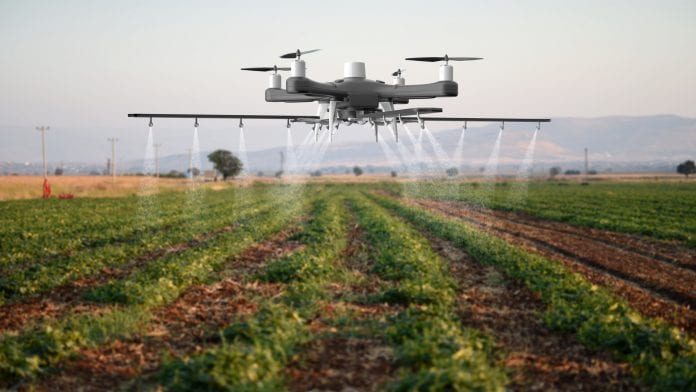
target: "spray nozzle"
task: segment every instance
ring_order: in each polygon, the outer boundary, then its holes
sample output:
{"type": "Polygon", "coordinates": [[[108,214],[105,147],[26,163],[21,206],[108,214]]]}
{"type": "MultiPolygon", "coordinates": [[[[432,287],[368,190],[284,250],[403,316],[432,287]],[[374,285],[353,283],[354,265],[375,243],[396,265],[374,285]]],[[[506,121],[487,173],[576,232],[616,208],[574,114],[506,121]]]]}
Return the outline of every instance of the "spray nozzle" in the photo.
{"type": "Polygon", "coordinates": [[[149,122],[149,127],[153,127],[153,122],[152,117],[150,117],[149,122]]]}
{"type": "Polygon", "coordinates": [[[502,130],[500,131],[504,130],[505,124],[504,120],[501,124],[500,130],[502,130]]]}
{"type": "Polygon", "coordinates": [[[195,118],[194,127],[196,128],[200,127],[199,126],[198,118],[197,117],[195,118]]]}
{"type": "Polygon", "coordinates": [[[538,122],[536,129],[538,131],[540,130],[541,122],[538,122]]]}
{"type": "Polygon", "coordinates": [[[287,120],[286,126],[289,130],[291,127],[290,119],[287,119],[287,120]]]}
{"type": "Polygon", "coordinates": [[[239,127],[240,129],[244,127],[243,120],[240,116],[239,125],[239,127]]]}
{"type": "Polygon", "coordinates": [[[465,121],[463,126],[463,130],[467,130],[467,121],[465,121]]]}

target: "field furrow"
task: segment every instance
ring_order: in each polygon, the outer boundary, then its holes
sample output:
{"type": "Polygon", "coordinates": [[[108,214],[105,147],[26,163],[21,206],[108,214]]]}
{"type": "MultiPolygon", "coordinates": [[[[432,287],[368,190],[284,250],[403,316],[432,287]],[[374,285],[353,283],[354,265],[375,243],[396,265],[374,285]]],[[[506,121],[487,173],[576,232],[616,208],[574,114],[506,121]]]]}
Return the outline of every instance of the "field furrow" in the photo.
{"type": "Polygon", "coordinates": [[[185,291],[173,302],[153,311],[152,320],[145,330],[133,338],[114,341],[104,346],[84,349],[77,353],[77,359],[64,364],[51,376],[41,381],[38,390],[53,390],[57,388],[68,390],[80,389],[85,391],[122,388],[137,389],[146,388],[156,384],[153,379],[165,355],[180,358],[198,353],[221,342],[218,331],[235,322],[239,322],[254,314],[262,298],[269,298],[280,293],[281,285],[262,283],[249,280],[249,273],[262,267],[269,260],[292,253],[300,247],[299,242],[291,239],[298,233],[298,228],[293,226],[286,229],[265,241],[259,242],[246,249],[238,256],[226,263],[221,274],[222,279],[213,283],[192,286],[185,291]]]}
{"type": "Polygon", "coordinates": [[[544,325],[542,314],[546,307],[540,298],[523,285],[510,280],[493,267],[480,264],[450,242],[430,236],[434,248],[441,256],[449,261],[451,275],[458,283],[459,316],[464,326],[480,330],[495,338],[495,352],[498,366],[506,368],[510,376],[509,390],[552,390],[567,391],[606,390],[609,384],[613,390],[644,390],[633,377],[627,364],[613,360],[609,354],[590,349],[582,344],[572,335],[554,332],[544,325]]]}
{"type": "Polygon", "coordinates": [[[454,243],[478,261],[498,268],[511,278],[521,282],[540,297],[547,306],[543,319],[549,328],[559,331],[575,333],[579,341],[591,348],[606,350],[616,357],[629,363],[633,372],[654,390],[690,389],[694,386],[693,370],[696,366],[696,346],[688,337],[658,321],[644,318],[627,305],[600,288],[587,282],[558,263],[515,247],[460,220],[432,213],[422,208],[406,205],[386,197],[370,195],[375,201],[436,236],[454,243]]]}
{"type": "Polygon", "coordinates": [[[424,200],[414,201],[421,206],[465,220],[482,228],[496,233],[521,245],[542,250],[556,257],[560,257],[598,269],[615,277],[627,281],[653,293],[657,297],[667,298],[689,309],[696,308],[696,291],[693,284],[696,279],[696,271],[680,268],[670,264],[609,246],[602,242],[567,234],[550,229],[544,229],[499,219],[486,213],[455,207],[450,204],[424,200]]]}
{"type": "Polygon", "coordinates": [[[104,303],[96,313],[72,316],[58,322],[23,330],[19,335],[5,334],[0,340],[0,372],[12,378],[32,376],[42,372],[44,368],[53,366],[82,348],[107,343],[116,339],[131,336],[144,327],[152,318],[151,310],[172,301],[188,287],[204,281],[220,270],[225,263],[253,244],[283,229],[302,209],[300,204],[293,204],[279,197],[274,205],[283,207],[281,211],[275,208],[258,208],[242,221],[237,229],[222,233],[202,246],[192,248],[182,253],[156,260],[136,271],[125,279],[98,287],[87,294],[91,300],[98,300],[104,303]]]}
{"type": "Polygon", "coordinates": [[[439,391],[470,390],[657,391],[696,390],[696,254],[693,234],[694,186],[689,182],[636,183],[547,181],[516,182],[402,178],[401,174],[389,182],[362,181],[338,183],[327,176],[305,183],[294,178],[236,181],[150,195],[95,199],[0,201],[0,390],[301,391],[439,391]]]}

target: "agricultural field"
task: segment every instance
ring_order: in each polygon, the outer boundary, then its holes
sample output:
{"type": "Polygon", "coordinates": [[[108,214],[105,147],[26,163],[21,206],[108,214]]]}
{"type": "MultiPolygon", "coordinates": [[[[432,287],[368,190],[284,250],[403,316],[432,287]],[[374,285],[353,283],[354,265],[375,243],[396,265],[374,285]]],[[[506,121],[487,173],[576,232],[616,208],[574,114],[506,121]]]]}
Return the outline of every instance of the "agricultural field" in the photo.
{"type": "Polygon", "coordinates": [[[450,390],[696,390],[696,182],[497,183],[440,181],[364,182],[316,182],[310,183],[267,183],[175,190],[147,196],[81,197],[70,200],[17,200],[0,202],[0,389],[37,390],[155,390],[304,391],[308,390],[427,391],[450,390]]]}

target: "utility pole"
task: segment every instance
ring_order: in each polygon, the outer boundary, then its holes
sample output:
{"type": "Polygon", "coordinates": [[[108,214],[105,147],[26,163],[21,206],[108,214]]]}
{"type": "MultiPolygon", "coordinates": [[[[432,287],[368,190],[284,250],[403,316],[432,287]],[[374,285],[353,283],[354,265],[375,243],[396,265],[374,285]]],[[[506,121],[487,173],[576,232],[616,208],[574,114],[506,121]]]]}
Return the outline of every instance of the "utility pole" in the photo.
{"type": "Polygon", "coordinates": [[[159,147],[163,146],[161,145],[163,144],[154,144],[153,147],[154,147],[155,159],[155,174],[156,178],[159,178],[160,171],[159,166],[159,147]]]}
{"type": "Polygon", "coordinates": [[[584,149],[585,163],[585,176],[587,176],[589,171],[588,156],[588,148],[586,148],[584,149]]]}
{"type": "Polygon", "coordinates": [[[41,132],[42,157],[43,163],[43,174],[45,180],[47,177],[47,167],[45,151],[45,132],[49,130],[51,128],[48,126],[37,126],[36,129],[37,131],[41,132]]]}
{"type": "Polygon", "coordinates": [[[114,138],[107,138],[109,139],[107,140],[111,142],[112,152],[111,163],[112,179],[112,183],[115,183],[116,169],[115,147],[115,143],[120,139],[114,138]]]}

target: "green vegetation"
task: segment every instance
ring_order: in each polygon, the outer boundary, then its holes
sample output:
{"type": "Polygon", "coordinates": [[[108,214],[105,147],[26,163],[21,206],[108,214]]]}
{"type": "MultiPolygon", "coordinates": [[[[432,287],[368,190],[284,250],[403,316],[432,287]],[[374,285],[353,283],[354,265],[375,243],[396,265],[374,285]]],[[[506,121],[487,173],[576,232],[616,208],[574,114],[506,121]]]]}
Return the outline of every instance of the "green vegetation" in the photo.
{"type": "MultiPolygon", "coordinates": [[[[193,238],[201,238],[211,235],[240,218],[258,213],[258,206],[264,205],[267,195],[259,195],[257,199],[243,198],[235,205],[218,202],[200,214],[192,221],[193,216],[181,209],[169,211],[165,218],[141,221],[142,223],[124,224],[108,229],[114,223],[104,218],[93,223],[102,236],[111,235],[111,238],[92,238],[88,240],[78,233],[66,234],[78,237],[76,248],[69,251],[65,250],[52,257],[21,262],[16,262],[4,268],[5,272],[0,279],[0,297],[11,299],[37,293],[42,293],[73,280],[99,272],[105,267],[114,268],[142,257],[151,257],[168,249],[189,242],[193,238]],[[90,247],[83,251],[77,252],[86,242],[90,247]]],[[[23,254],[34,254],[38,249],[25,247],[23,254]]],[[[115,203],[123,203],[115,199],[115,203]]]]}
{"type": "MultiPolygon", "coordinates": [[[[529,183],[528,199],[512,197],[521,190],[514,184],[461,184],[452,180],[441,183],[314,185],[261,185],[217,191],[173,192],[141,198],[76,199],[66,204],[56,200],[0,202],[0,311],[31,309],[32,301],[46,298],[67,309],[62,313],[29,314],[19,328],[7,322],[0,333],[0,387],[33,386],[89,349],[109,348],[119,340],[156,345],[147,332],[160,327],[160,310],[173,310],[176,300],[195,293],[199,310],[211,303],[208,289],[229,283],[245,309],[211,327],[202,321],[200,346],[164,354],[158,369],[139,384],[170,390],[282,390],[292,386],[294,374],[302,371],[307,350],[334,354],[323,345],[376,344],[389,375],[373,385],[396,391],[475,390],[502,391],[527,369],[501,369],[504,341],[461,324],[473,325],[465,307],[482,305],[452,278],[452,266],[432,248],[434,236],[462,249],[476,262],[493,267],[512,281],[526,285],[547,307],[537,316],[553,331],[572,336],[588,347],[628,364],[636,377],[653,390],[696,390],[696,342],[666,323],[645,317],[606,289],[589,283],[557,262],[475,229],[464,221],[431,212],[386,195],[385,191],[408,196],[460,201],[477,206],[519,211],[558,221],[674,240],[694,247],[696,227],[694,185],[686,183],[590,183],[589,187],[567,182],[529,183]],[[67,286],[75,298],[60,302],[67,286]],[[248,256],[257,263],[245,263],[248,256]]],[[[217,312],[227,312],[225,301],[217,312]]],[[[172,315],[172,324],[184,321],[172,315]]]]}
{"type": "Polygon", "coordinates": [[[342,202],[334,196],[332,200],[322,199],[316,205],[312,218],[298,237],[305,247],[299,251],[274,261],[267,266],[263,275],[265,280],[286,283],[287,287],[282,296],[265,301],[258,313],[246,321],[232,325],[222,332],[223,344],[190,358],[170,360],[164,364],[160,373],[161,382],[170,390],[225,390],[236,391],[259,390],[278,390],[283,384],[283,368],[299,344],[310,338],[306,322],[317,313],[316,304],[323,294],[322,286],[340,271],[335,262],[346,245],[346,212],[341,206],[342,202]]]}
{"type": "Polygon", "coordinates": [[[476,230],[461,221],[441,217],[417,208],[405,206],[387,198],[372,196],[379,204],[393,210],[419,227],[454,243],[465,250],[479,262],[496,266],[512,278],[522,282],[539,295],[549,305],[543,319],[551,327],[557,330],[575,333],[582,342],[593,348],[608,350],[618,357],[632,364],[635,371],[655,390],[671,391],[676,390],[693,390],[696,386],[696,344],[676,330],[656,321],[643,318],[622,301],[614,297],[605,290],[590,284],[558,263],[509,245],[504,241],[476,230]]]}
{"type": "Polygon", "coordinates": [[[221,233],[198,246],[153,261],[124,279],[105,286],[100,286],[87,295],[91,298],[105,302],[118,302],[126,304],[104,308],[104,313],[72,316],[60,321],[41,326],[29,326],[18,334],[7,334],[0,337],[0,374],[9,377],[29,377],[40,373],[45,369],[74,354],[79,348],[98,345],[117,338],[126,337],[138,332],[148,320],[150,312],[154,307],[173,301],[186,287],[214,278],[216,272],[229,260],[251,245],[282,229],[303,207],[280,195],[275,201],[263,207],[250,207],[236,217],[235,229],[221,233]]]}
{"type": "Polygon", "coordinates": [[[396,348],[398,360],[405,370],[400,381],[393,386],[393,390],[504,390],[506,379],[504,373],[490,365],[490,342],[479,333],[468,329],[461,329],[453,308],[455,283],[448,277],[445,262],[435,254],[426,240],[406,224],[388,214],[382,209],[361,197],[352,202],[359,220],[374,251],[375,258],[374,271],[392,284],[382,290],[380,301],[407,305],[406,309],[391,319],[386,333],[396,348]]]}
{"type": "MultiPolygon", "coordinates": [[[[495,209],[520,211],[546,219],[566,222],[577,225],[645,235],[661,239],[679,241],[692,248],[696,248],[696,183],[658,182],[593,182],[588,186],[582,186],[577,182],[530,182],[528,186],[527,197],[520,201],[516,196],[521,190],[515,183],[501,183],[493,187],[477,186],[477,183],[463,183],[453,193],[451,187],[435,184],[409,188],[409,196],[457,200],[477,206],[483,205],[495,209]]],[[[397,193],[402,191],[397,187],[392,187],[397,193]]]]}

